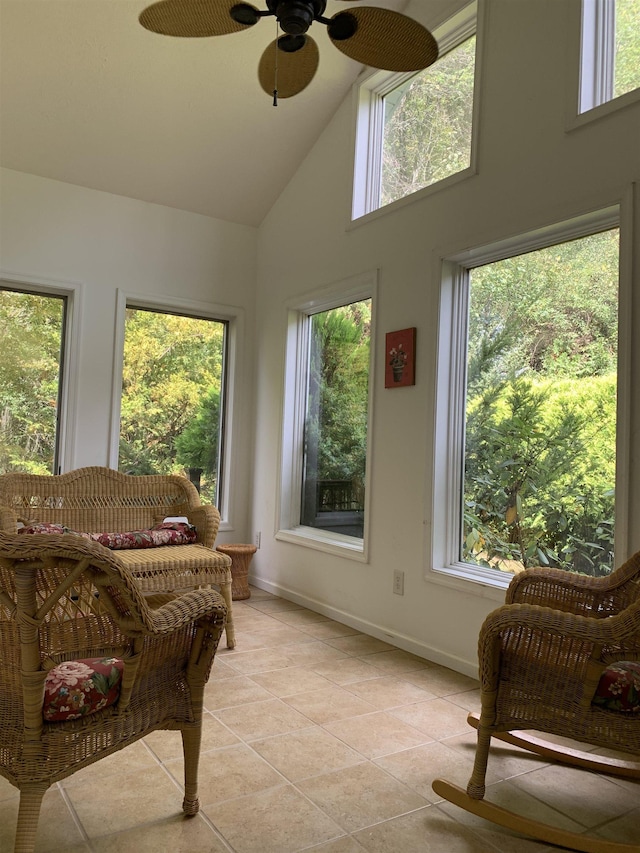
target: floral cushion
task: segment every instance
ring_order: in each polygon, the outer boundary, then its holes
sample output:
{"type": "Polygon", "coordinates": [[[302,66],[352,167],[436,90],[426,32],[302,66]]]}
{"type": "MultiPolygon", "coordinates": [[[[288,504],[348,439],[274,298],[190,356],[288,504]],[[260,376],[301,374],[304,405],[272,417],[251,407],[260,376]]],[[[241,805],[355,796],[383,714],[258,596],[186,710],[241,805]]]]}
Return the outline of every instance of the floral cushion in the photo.
{"type": "Polygon", "coordinates": [[[71,534],[87,538],[88,534],[82,534],[63,525],[51,523],[45,523],[31,522],[18,528],[18,534],[71,534]]]}
{"type": "Polygon", "coordinates": [[[197,538],[197,532],[195,527],[187,523],[177,522],[163,522],[149,529],[128,532],[100,533],[87,533],[76,531],[63,525],[48,523],[35,523],[19,528],[18,532],[22,534],[70,534],[95,541],[111,549],[123,549],[146,548],[173,545],[189,544],[195,542],[197,538]]]}
{"type": "Polygon", "coordinates": [[[188,523],[167,522],[156,525],[151,529],[120,533],[89,534],[92,539],[111,549],[123,549],[146,548],[170,545],[190,544],[196,541],[197,535],[196,529],[188,523]]]}
{"type": "Polygon", "coordinates": [[[64,662],[51,669],[46,677],[43,710],[44,720],[51,722],[77,719],[97,712],[115,703],[119,697],[120,687],[124,665],[122,660],[117,658],[92,658],[64,662]]]}
{"type": "Polygon", "coordinates": [[[601,676],[592,704],[605,709],[626,713],[640,713],[640,662],[621,661],[609,666],[601,676]]]}

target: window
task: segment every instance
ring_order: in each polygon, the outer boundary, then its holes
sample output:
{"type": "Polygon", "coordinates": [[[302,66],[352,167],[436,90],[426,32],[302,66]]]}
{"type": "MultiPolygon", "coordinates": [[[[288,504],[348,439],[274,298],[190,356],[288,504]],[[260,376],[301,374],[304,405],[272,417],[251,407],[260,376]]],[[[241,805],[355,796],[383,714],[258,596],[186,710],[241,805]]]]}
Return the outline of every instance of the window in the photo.
{"type": "Polygon", "coordinates": [[[124,335],[118,468],[123,472],[135,474],[152,474],[185,473],[200,491],[203,503],[219,503],[225,400],[225,373],[227,326],[225,321],[173,313],[130,305],[126,309],[124,335]]]}
{"type": "Polygon", "coordinates": [[[371,277],[364,276],[360,286],[348,287],[338,295],[334,293],[290,310],[285,401],[285,421],[279,538],[289,538],[329,550],[344,550],[363,554],[366,530],[367,452],[369,441],[369,414],[372,308],[371,277]]]}
{"type": "Polygon", "coordinates": [[[580,99],[580,112],[584,112],[630,93],[640,87],[640,3],[636,0],[583,0],[580,99]]]}
{"type": "Polygon", "coordinates": [[[435,487],[444,482],[446,495],[434,495],[434,528],[439,534],[432,544],[434,564],[452,575],[503,586],[513,574],[531,566],[547,565],[597,576],[608,574],[614,566],[617,408],[619,231],[615,212],[607,211],[597,218],[559,226],[554,232],[529,235],[510,245],[491,246],[446,263],[442,305],[436,446],[435,487]]]}
{"type": "Polygon", "coordinates": [[[370,76],[361,87],[357,131],[353,216],[356,218],[470,169],[472,161],[472,140],[476,39],[476,4],[472,4],[434,32],[440,51],[439,59],[432,66],[416,74],[400,74],[381,71],[370,76]]]}
{"type": "Polygon", "coordinates": [[[0,284],[0,326],[2,334],[4,356],[0,361],[0,472],[21,471],[38,474],[54,474],[60,470],[60,422],[64,344],[68,297],[16,289],[0,284]]]}

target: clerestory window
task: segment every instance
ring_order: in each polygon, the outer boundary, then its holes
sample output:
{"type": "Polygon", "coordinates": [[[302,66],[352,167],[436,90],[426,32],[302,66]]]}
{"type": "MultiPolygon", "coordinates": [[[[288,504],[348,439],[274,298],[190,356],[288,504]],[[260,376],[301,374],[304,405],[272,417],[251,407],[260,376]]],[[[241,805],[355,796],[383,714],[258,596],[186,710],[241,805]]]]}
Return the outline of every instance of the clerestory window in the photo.
{"type": "Polygon", "coordinates": [[[472,3],[434,32],[439,48],[439,58],[432,66],[416,74],[402,74],[380,71],[373,74],[359,86],[353,207],[354,219],[447,180],[467,174],[472,168],[477,12],[476,4],[472,3]]]}
{"type": "Polygon", "coordinates": [[[640,2],[636,0],[583,0],[582,11],[581,66],[579,104],[579,112],[583,113],[638,90],[640,86],[640,2]]]}

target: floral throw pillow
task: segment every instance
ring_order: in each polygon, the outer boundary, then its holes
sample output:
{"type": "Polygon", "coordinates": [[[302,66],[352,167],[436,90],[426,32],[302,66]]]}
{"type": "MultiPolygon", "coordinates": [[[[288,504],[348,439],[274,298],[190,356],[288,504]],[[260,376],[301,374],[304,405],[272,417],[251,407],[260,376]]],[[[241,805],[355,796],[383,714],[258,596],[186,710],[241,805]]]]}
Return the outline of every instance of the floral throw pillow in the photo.
{"type": "Polygon", "coordinates": [[[18,533],[23,534],[70,534],[94,541],[113,550],[160,547],[160,546],[189,544],[197,541],[197,530],[192,524],[180,522],[162,522],[149,529],[126,532],[100,533],[87,533],[76,531],[61,524],[47,523],[33,523],[19,528],[18,533]]]}
{"type": "Polygon", "coordinates": [[[604,709],[626,713],[640,713],[640,662],[621,661],[609,666],[601,676],[592,704],[604,709]]]}
{"type": "Polygon", "coordinates": [[[89,534],[84,534],[71,529],[63,525],[54,523],[43,523],[33,522],[18,528],[18,534],[69,534],[89,538],[89,534]]]}
{"type": "Polygon", "coordinates": [[[170,545],[190,544],[197,540],[197,529],[188,523],[168,522],[163,522],[150,529],[119,533],[113,533],[91,534],[91,539],[111,549],[117,550],[122,549],[149,548],[170,545]]]}
{"type": "Polygon", "coordinates": [[[50,722],[79,719],[108,707],[116,702],[119,697],[124,664],[121,659],[108,657],[75,660],[63,662],[49,671],[46,678],[43,708],[43,717],[45,721],[50,722]]]}

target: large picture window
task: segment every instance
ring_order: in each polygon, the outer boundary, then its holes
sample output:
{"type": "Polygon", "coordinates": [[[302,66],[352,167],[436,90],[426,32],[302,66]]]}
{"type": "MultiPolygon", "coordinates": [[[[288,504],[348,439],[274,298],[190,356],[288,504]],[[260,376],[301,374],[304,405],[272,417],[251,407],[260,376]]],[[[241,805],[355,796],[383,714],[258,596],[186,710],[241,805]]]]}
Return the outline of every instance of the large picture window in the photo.
{"type": "Polygon", "coordinates": [[[60,422],[64,344],[67,309],[67,297],[42,293],[17,290],[0,284],[0,327],[2,331],[3,356],[0,360],[0,474],[15,471],[42,474],[58,474],[60,465],[60,422]]]}
{"type": "Polygon", "coordinates": [[[119,470],[133,474],[185,473],[200,491],[203,502],[219,504],[223,439],[223,418],[225,407],[225,378],[227,322],[213,319],[183,315],[129,305],[126,310],[120,419],[119,470]]]}
{"type": "Polygon", "coordinates": [[[307,385],[307,402],[304,435],[303,491],[300,524],[363,539],[368,412],[368,385],[370,352],[371,300],[367,299],[314,314],[309,318],[310,334],[307,385]]]}
{"type": "Polygon", "coordinates": [[[285,399],[280,525],[278,536],[329,550],[340,549],[365,555],[367,495],[367,455],[369,444],[369,404],[371,381],[372,277],[364,276],[359,284],[309,301],[290,310],[285,399]]]}
{"type": "Polygon", "coordinates": [[[619,274],[619,228],[613,213],[574,227],[559,227],[555,240],[547,233],[536,238],[529,235],[508,248],[496,247],[471,253],[464,261],[445,264],[437,423],[436,484],[446,476],[446,498],[436,497],[434,529],[444,533],[433,549],[437,565],[462,576],[504,584],[513,575],[529,567],[543,565],[599,576],[608,574],[614,566],[616,502],[619,274]]]}

